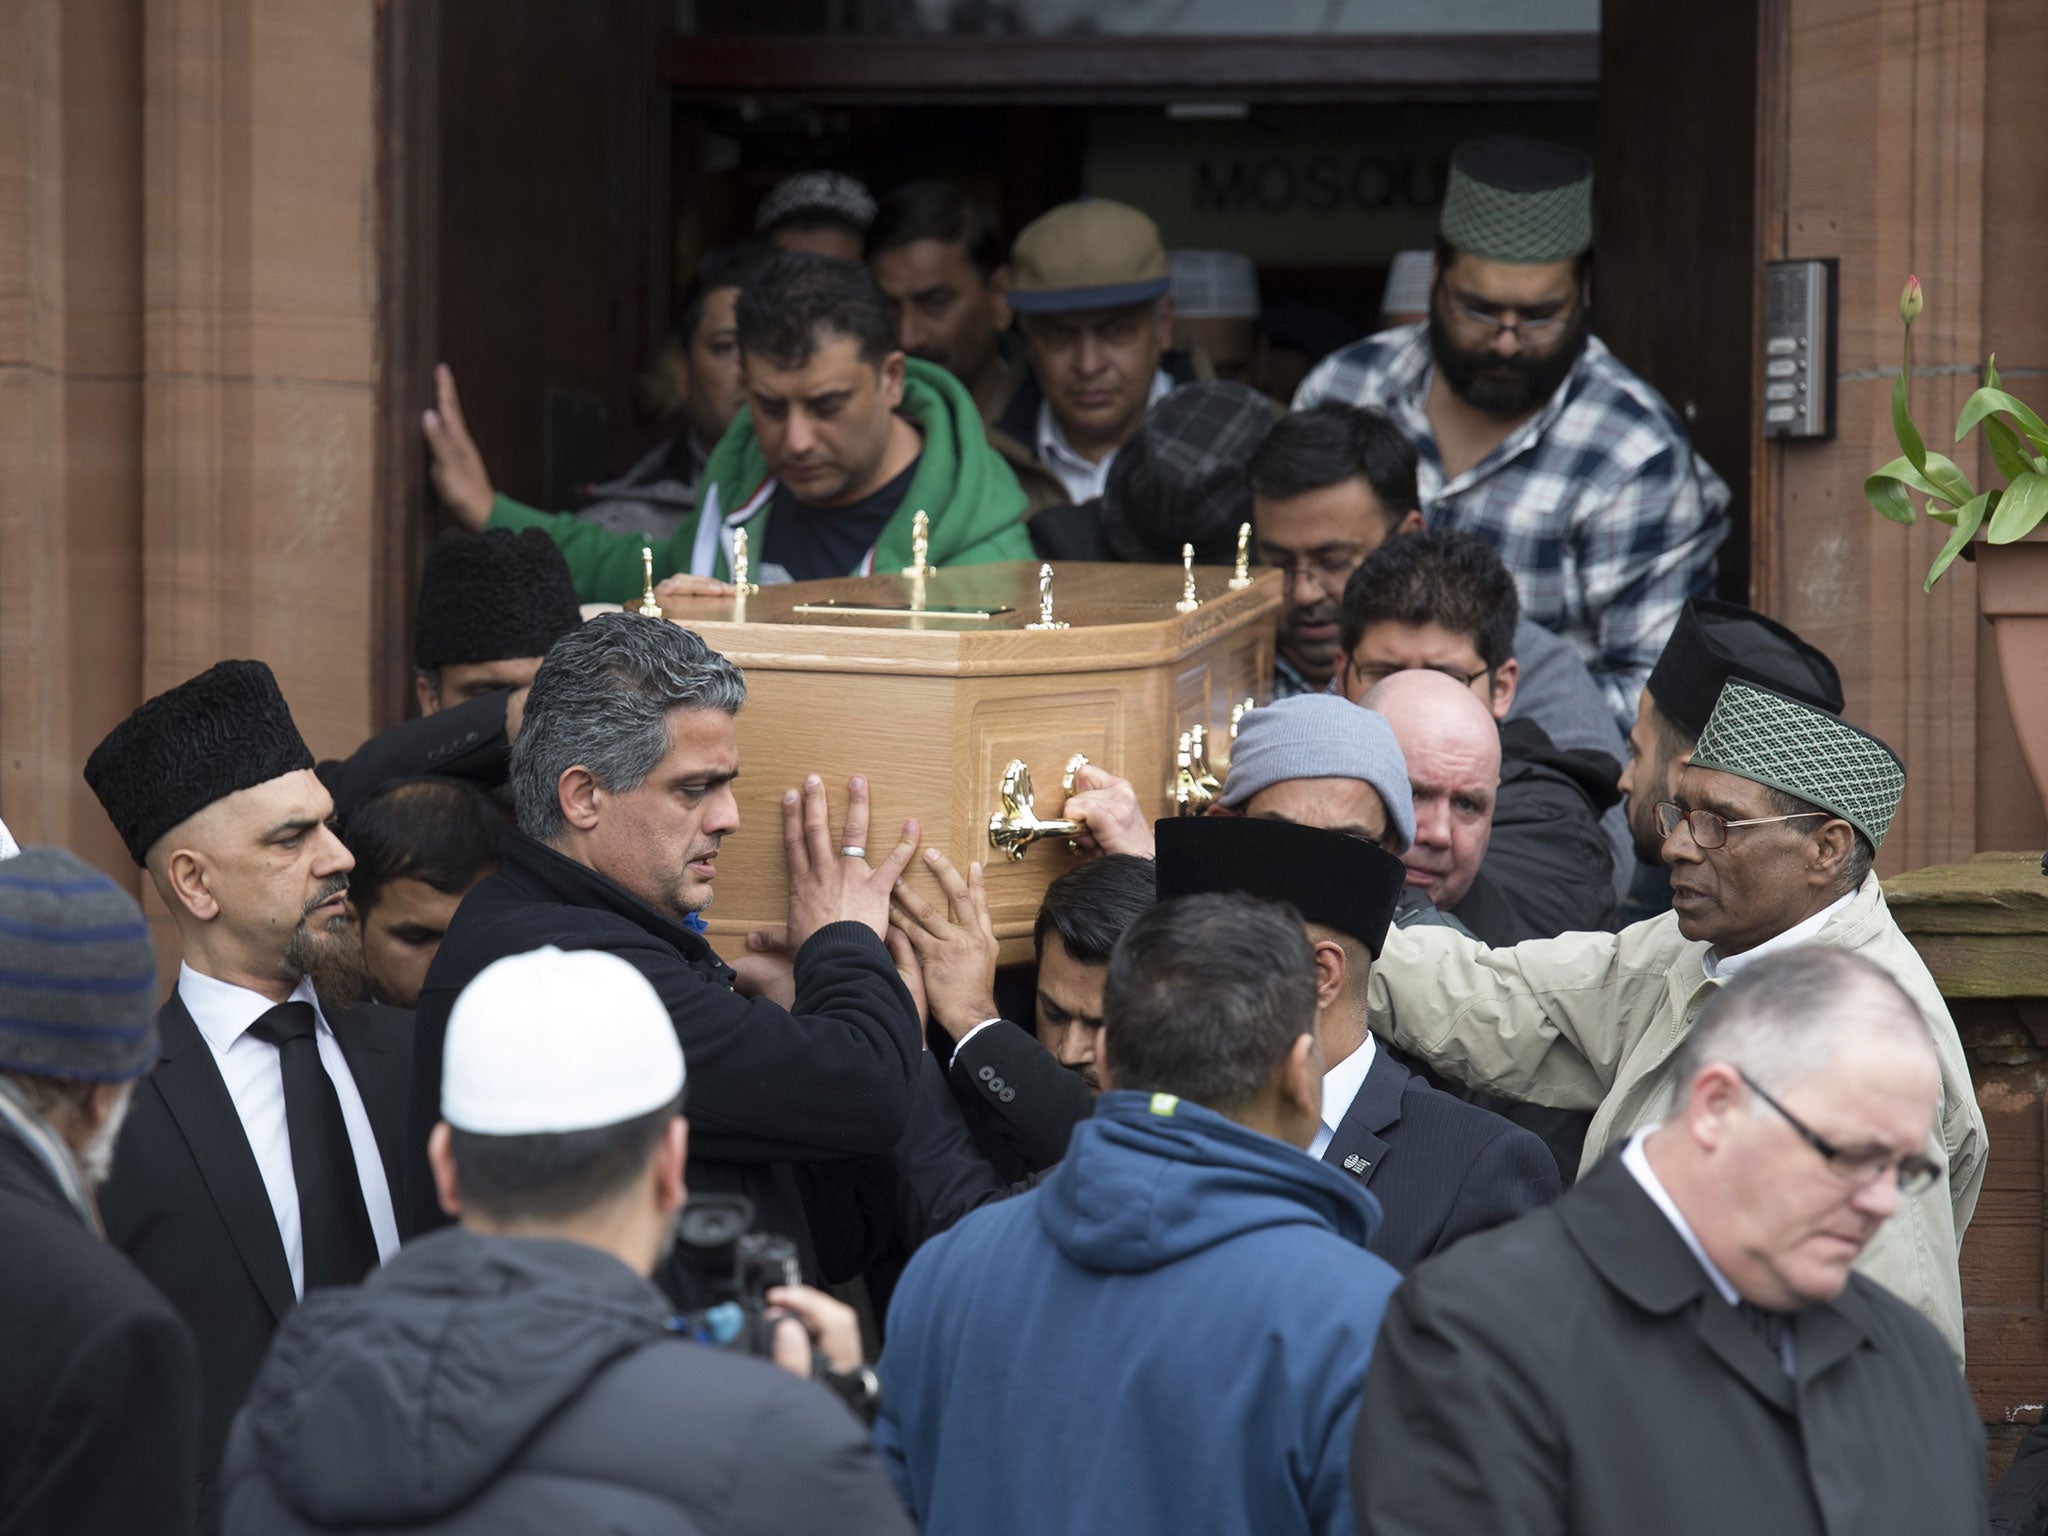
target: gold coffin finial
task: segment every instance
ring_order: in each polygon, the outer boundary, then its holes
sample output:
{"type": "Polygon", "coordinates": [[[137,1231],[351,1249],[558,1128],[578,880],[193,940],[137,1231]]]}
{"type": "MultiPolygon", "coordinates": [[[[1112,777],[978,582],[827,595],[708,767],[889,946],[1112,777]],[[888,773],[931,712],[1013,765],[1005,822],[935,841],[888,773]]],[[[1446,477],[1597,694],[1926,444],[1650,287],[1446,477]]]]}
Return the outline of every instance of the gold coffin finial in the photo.
{"type": "Polygon", "coordinates": [[[1200,605],[1196,592],[1193,564],[1194,551],[1192,544],[1184,544],[1182,554],[1184,577],[1182,598],[1175,606],[1175,612],[1183,614],[1194,612],[1200,605]]]}
{"type": "Polygon", "coordinates": [[[743,600],[747,596],[759,591],[759,586],[750,581],[750,566],[747,529],[741,528],[734,532],[731,566],[732,584],[738,597],[743,600]]]}
{"type": "Polygon", "coordinates": [[[921,581],[934,573],[928,559],[929,543],[929,519],[926,511],[920,510],[915,513],[912,528],[912,564],[902,570],[902,575],[921,581]]]}
{"type": "Polygon", "coordinates": [[[643,568],[644,586],[642,598],[636,611],[643,616],[653,618],[663,618],[663,611],[654,592],[653,559],[651,547],[643,544],[643,568]]]}
{"type": "MultiPolygon", "coordinates": [[[[1028,765],[1016,758],[1007,765],[1001,787],[1001,809],[990,817],[988,825],[989,844],[1012,861],[1022,861],[1032,842],[1045,838],[1074,837],[1084,831],[1083,823],[1068,819],[1040,819],[1035,812],[1035,797],[1028,765]]],[[[1088,760],[1078,753],[1067,762],[1063,783],[1071,795],[1077,772],[1088,760]]]]}
{"type": "Polygon", "coordinates": [[[1053,568],[1050,563],[1041,564],[1038,581],[1040,610],[1038,620],[1027,624],[1025,628],[1029,630],[1062,630],[1070,627],[1069,623],[1054,619],[1052,590],[1053,568]]]}
{"type": "Polygon", "coordinates": [[[1251,584],[1249,569],[1249,546],[1252,533],[1252,524],[1248,522],[1241,525],[1238,533],[1234,571],[1228,585],[1231,590],[1242,590],[1251,584]]]}
{"type": "Polygon", "coordinates": [[[1243,702],[1234,706],[1231,712],[1229,726],[1229,737],[1233,742],[1237,739],[1241,723],[1245,715],[1256,707],[1254,698],[1248,696],[1243,702]]]}
{"type": "Polygon", "coordinates": [[[1194,816],[1204,814],[1212,802],[1216,789],[1220,789],[1212,775],[1207,775],[1205,763],[1201,774],[1196,771],[1193,732],[1183,732],[1178,735],[1176,746],[1176,764],[1172,788],[1172,796],[1176,816],[1194,816]]]}

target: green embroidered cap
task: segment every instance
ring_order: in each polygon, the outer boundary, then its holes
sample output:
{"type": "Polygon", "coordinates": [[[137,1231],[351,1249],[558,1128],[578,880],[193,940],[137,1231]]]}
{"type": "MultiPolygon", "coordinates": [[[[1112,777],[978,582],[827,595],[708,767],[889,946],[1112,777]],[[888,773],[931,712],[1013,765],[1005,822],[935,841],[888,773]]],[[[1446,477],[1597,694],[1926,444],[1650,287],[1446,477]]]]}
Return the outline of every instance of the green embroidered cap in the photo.
{"type": "Polygon", "coordinates": [[[1462,143],[1452,154],[1440,222],[1441,238],[1457,250],[1485,259],[1516,264],[1541,264],[1577,258],[1592,246],[1592,160],[1581,152],[1544,141],[1518,137],[1494,137],[1462,143]]]}
{"type": "Polygon", "coordinates": [[[1879,847],[1895,814],[1906,782],[1903,766],[1887,744],[1833,716],[1772,690],[1733,680],[1726,684],[1693,753],[1691,765],[1725,772],[1790,794],[1848,821],[1879,847]]]}

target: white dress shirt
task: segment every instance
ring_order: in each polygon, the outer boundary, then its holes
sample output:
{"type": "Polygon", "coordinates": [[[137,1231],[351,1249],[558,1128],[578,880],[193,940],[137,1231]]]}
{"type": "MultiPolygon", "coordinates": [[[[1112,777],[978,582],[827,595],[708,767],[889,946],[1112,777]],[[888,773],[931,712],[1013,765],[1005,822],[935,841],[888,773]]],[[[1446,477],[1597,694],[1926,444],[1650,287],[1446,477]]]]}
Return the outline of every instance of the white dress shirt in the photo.
{"type": "Polygon", "coordinates": [[[1368,1032],[1363,1044],[1325,1073],[1322,1082],[1321,1124],[1307,1151],[1310,1156],[1320,1160],[1352,1105],[1368,1074],[1376,1053],[1376,1041],[1368,1032]]]}
{"type": "MultiPolygon", "coordinates": [[[[1074,449],[1052,410],[1049,400],[1042,400],[1036,423],[1037,458],[1062,484],[1071,502],[1076,505],[1102,495],[1117,450],[1113,448],[1098,461],[1091,461],[1074,449]]],[[[1145,404],[1147,411],[1174,388],[1174,380],[1162,369],[1156,369],[1145,404]]]]}
{"type": "MultiPolygon", "coordinates": [[[[291,1273],[295,1294],[304,1295],[304,1251],[278,1047],[249,1034],[248,1029],[274,1005],[259,993],[200,974],[187,965],[181,965],[177,991],[215,1058],[262,1176],[291,1273]]],[[[399,1247],[392,1196],[372,1126],[345,1057],[309,981],[303,978],[288,1000],[310,1003],[317,1015],[316,1046],[340,1103],[381,1263],[399,1247]]]]}
{"type": "MultiPolygon", "coordinates": [[[[1739,1305],[1742,1299],[1735,1287],[1707,1254],[1690,1225],[1649,1163],[1644,1146],[1646,1139],[1657,1126],[1648,1126],[1638,1130],[1628,1141],[1622,1153],[1623,1164],[1668,1220],[1702,1268],[1717,1292],[1731,1307],[1739,1305]]],[[[1794,1327],[1789,1316],[1779,1338],[1780,1361],[1789,1376],[1794,1370],[1794,1327]]]]}
{"type": "Polygon", "coordinates": [[[1756,961],[1799,945],[1815,937],[1831,916],[1851,902],[1856,893],[1852,890],[1793,927],[1739,954],[1722,956],[1712,947],[1702,955],[1702,969],[1709,980],[1725,982],[1756,961]]]}

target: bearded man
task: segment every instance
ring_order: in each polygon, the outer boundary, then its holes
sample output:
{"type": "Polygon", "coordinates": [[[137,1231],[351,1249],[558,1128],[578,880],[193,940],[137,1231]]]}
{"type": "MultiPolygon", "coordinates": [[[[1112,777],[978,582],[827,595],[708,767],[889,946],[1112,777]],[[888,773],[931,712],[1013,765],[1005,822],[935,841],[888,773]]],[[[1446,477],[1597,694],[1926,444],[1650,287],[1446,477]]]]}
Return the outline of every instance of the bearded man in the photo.
{"type": "Polygon", "coordinates": [[[1591,336],[1592,166],[1579,151],[1518,137],[1464,143],[1453,153],[1442,213],[1427,321],[1378,334],[1332,355],[1307,376],[1292,402],[1297,410],[1331,399],[1386,412],[1416,443],[1421,507],[1430,529],[1479,533],[1491,542],[1514,574],[1525,615],[1576,644],[1624,733],[1634,722],[1639,694],[1686,598],[1707,592],[1727,525],[1728,487],[1694,453],[1682,421],[1660,395],[1591,336]]]}
{"type": "Polygon", "coordinates": [[[352,1005],[363,989],[365,969],[345,902],[353,858],[329,826],[334,807],[269,668],[259,661],[227,661],[143,704],[91,753],[84,774],[138,865],[145,868],[177,931],[182,957],[176,990],[155,1016],[162,1056],[140,1084],[100,1204],[110,1242],[127,1253],[188,1322],[198,1342],[201,1384],[199,1529],[210,1529],[213,1484],[228,1431],[280,1320],[310,1288],[353,1284],[398,1249],[402,1143],[411,1057],[411,1014],[375,1005],[352,1005]]]}

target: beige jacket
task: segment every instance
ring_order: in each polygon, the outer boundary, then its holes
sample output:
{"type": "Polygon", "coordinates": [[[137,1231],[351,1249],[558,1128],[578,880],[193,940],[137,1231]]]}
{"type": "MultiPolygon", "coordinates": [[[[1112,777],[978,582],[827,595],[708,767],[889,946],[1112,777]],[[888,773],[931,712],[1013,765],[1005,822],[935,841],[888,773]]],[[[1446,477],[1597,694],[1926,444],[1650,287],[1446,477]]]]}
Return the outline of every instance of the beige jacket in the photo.
{"type": "MultiPolygon", "coordinates": [[[[1581,1167],[1582,1174],[1611,1146],[1662,1117],[1673,1095],[1673,1056],[1713,987],[1701,964],[1709,945],[1684,939],[1671,912],[1613,933],[1580,933],[1493,950],[1446,927],[1393,929],[1370,976],[1369,1021],[1375,1031],[1462,1082],[1506,1097],[1594,1113],[1581,1167]]],[[[1856,951],[1891,974],[1927,1015],[1941,1065],[1942,1099],[1933,1155],[1946,1169],[1947,1199],[1937,1186],[1912,1199],[1881,1229],[1856,1266],[1935,1322],[1960,1361],[1964,1342],[1957,1254],[1984,1178],[1988,1140],[1959,1037],[1932,977],[1891,917],[1874,874],[1825,924],[1814,941],[1856,951]]]]}

